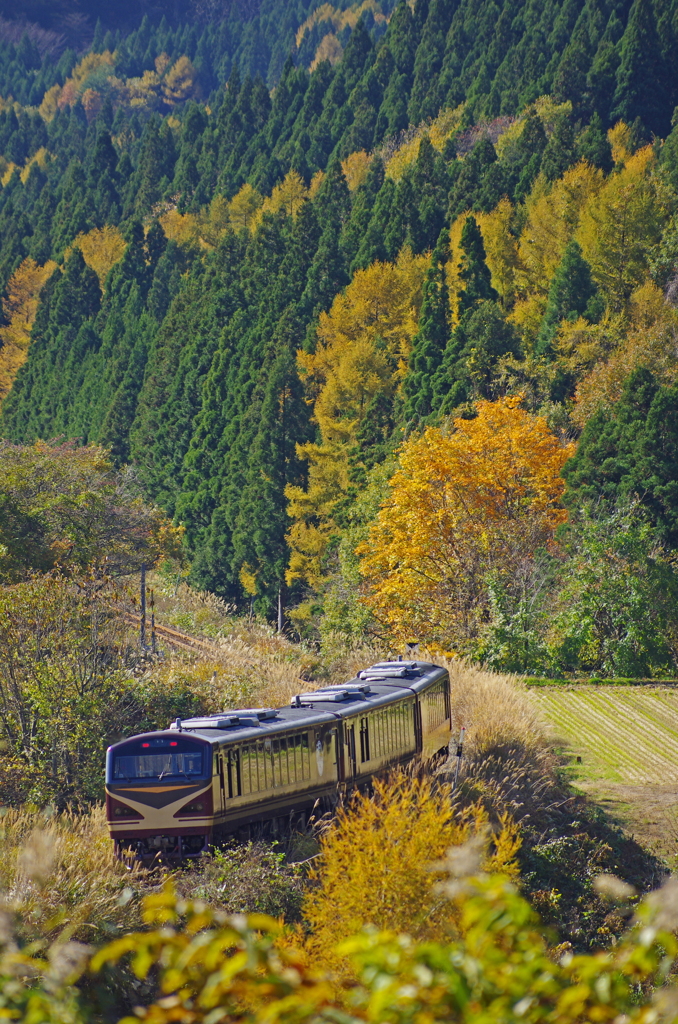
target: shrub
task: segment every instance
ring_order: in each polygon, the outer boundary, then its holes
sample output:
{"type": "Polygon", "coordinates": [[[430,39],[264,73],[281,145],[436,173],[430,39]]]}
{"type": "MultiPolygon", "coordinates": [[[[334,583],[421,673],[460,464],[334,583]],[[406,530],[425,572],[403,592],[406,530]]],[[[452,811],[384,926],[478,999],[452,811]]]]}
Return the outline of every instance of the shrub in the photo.
{"type": "MultiPolygon", "coordinates": [[[[451,803],[449,787],[436,785],[433,780],[397,774],[388,781],[375,781],[373,796],[359,794],[338,815],[321,840],[320,867],[310,873],[318,885],[307,894],[303,916],[310,930],[308,948],[312,961],[340,967],[333,952],[339,940],[352,934],[363,925],[406,931],[417,939],[439,939],[450,930],[449,905],[435,892],[433,864],[450,848],[484,832],[488,816],[476,805],[460,816],[451,803]]],[[[494,849],[486,863],[494,869],[515,873],[515,855],[519,845],[514,827],[504,819],[494,841],[494,849]]]]}
{"type": "MultiPolygon", "coordinates": [[[[128,957],[135,972],[142,978],[157,969],[160,992],[156,1001],[123,1022],[214,1024],[235,1020],[257,1024],[319,1024],[323,1022],[402,1024],[418,1021],[470,1024],[518,1020],[538,1024],[623,1020],[629,1024],[674,1019],[678,988],[668,979],[678,951],[674,930],[678,924],[678,883],[674,880],[638,908],[636,922],[614,949],[606,953],[553,956],[538,917],[505,875],[485,875],[480,869],[482,845],[477,838],[452,850],[439,868],[443,878],[439,894],[449,901],[449,912],[459,923],[459,939],[421,942],[394,931],[365,930],[342,943],[336,952],[349,960],[357,979],[334,990],[326,976],[282,940],[280,925],[260,915],[230,918],[201,904],[178,900],[170,887],[146,900],[144,916],[148,929],[116,940],[93,957],[92,970],[128,957]]],[[[618,879],[601,878],[601,885],[612,900],[624,902],[631,892],[618,879]]]]}
{"type": "Polygon", "coordinates": [[[250,842],[214,851],[210,859],[177,877],[178,890],[187,897],[204,899],[212,906],[230,913],[263,913],[278,918],[284,918],[288,923],[300,920],[304,889],[304,881],[299,868],[285,863],[285,852],[263,842],[250,842]]]}

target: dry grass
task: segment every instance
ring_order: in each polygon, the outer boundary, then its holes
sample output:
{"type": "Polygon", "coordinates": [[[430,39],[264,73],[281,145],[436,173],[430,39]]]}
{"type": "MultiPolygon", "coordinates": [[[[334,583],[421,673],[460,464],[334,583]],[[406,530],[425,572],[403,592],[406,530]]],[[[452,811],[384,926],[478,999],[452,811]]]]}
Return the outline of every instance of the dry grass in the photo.
{"type": "Polygon", "coordinates": [[[538,749],[548,745],[549,727],[531,701],[525,684],[516,676],[496,674],[458,659],[438,659],[438,663],[447,668],[450,675],[453,718],[456,728],[466,727],[466,742],[469,748],[479,753],[496,745],[519,740],[523,746],[538,749]]]}
{"type": "Polygon", "coordinates": [[[39,936],[52,938],[59,934],[90,943],[109,938],[121,929],[137,926],[139,898],[159,881],[141,870],[130,871],[113,857],[113,847],[107,831],[104,808],[100,806],[83,815],[65,814],[49,816],[42,812],[3,808],[0,832],[0,899],[16,919],[24,941],[39,936]]]}
{"type": "MultiPolygon", "coordinates": [[[[563,797],[556,770],[558,762],[549,745],[549,727],[531,701],[524,683],[518,677],[495,674],[459,660],[438,659],[450,672],[452,710],[454,723],[453,746],[461,726],[467,727],[460,777],[461,783],[458,798],[464,803],[481,800],[496,821],[506,811],[517,822],[540,816],[549,805],[563,797]]],[[[455,767],[455,759],[451,757],[441,771],[449,778],[455,767]]]]}
{"type": "Polygon", "coordinates": [[[330,646],[320,653],[308,644],[294,642],[266,622],[236,616],[232,607],[212,593],[196,591],[184,583],[177,585],[157,574],[151,574],[147,585],[154,590],[156,617],[159,623],[179,629],[190,635],[210,640],[210,653],[183,654],[167,651],[165,660],[150,670],[153,677],[169,685],[184,684],[199,697],[207,713],[247,705],[283,706],[297,693],[307,691],[322,683],[344,682],[366,666],[384,658],[385,652],[368,646],[346,650],[345,642],[330,646]]]}

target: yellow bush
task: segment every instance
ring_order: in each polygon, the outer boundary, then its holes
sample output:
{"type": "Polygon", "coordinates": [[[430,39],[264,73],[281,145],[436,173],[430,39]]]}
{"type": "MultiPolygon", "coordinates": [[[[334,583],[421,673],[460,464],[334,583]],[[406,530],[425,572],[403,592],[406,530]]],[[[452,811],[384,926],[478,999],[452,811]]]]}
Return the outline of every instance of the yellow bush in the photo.
{"type": "Polygon", "coordinates": [[[351,154],[342,162],[342,170],[346,179],[350,191],[355,191],[364,181],[367,175],[370,161],[370,156],[366,151],[362,150],[351,154]]]}
{"type": "MultiPolygon", "coordinates": [[[[462,814],[453,808],[448,786],[437,787],[431,779],[395,775],[389,782],[376,781],[374,796],[358,795],[346,809],[339,812],[335,825],[328,830],[321,842],[321,865],[313,875],[319,884],[306,898],[304,915],[311,932],[307,945],[312,963],[343,970],[336,952],[336,944],[366,925],[410,934],[418,940],[440,940],[454,928],[450,906],[435,889],[439,878],[435,866],[450,846],[456,847],[485,832],[488,823],[485,813],[477,806],[462,814]]],[[[515,856],[520,846],[515,827],[505,818],[494,845],[494,852],[486,855],[486,870],[516,875],[515,856]]]]}

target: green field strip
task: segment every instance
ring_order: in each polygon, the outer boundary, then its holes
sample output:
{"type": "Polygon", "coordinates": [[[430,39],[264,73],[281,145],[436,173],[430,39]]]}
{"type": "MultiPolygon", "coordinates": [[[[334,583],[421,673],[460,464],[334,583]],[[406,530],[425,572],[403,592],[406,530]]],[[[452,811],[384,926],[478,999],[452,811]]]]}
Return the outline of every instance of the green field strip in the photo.
{"type": "MultiPolygon", "coordinates": [[[[616,702],[610,694],[600,694],[600,703],[606,706],[610,715],[611,719],[622,720],[626,724],[630,715],[635,715],[635,721],[628,723],[630,727],[643,730],[644,736],[644,746],[652,749],[665,759],[670,759],[669,763],[678,769],[678,745],[675,731],[670,728],[665,721],[660,721],[651,713],[654,708],[652,698],[641,700],[635,700],[631,699],[623,702],[616,702]],[[620,703],[629,705],[629,713],[625,716],[621,714],[620,703]]],[[[638,738],[634,737],[637,745],[638,738]]]]}
{"type": "Polygon", "coordinates": [[[538,704],[559,732],[601,767],[608,776],[617,776],[612,781],[649,781],[656,781],[658,773],[666,781],[674,781],[678,776],[678,746],[675,742],[675,730],[664,720],[668,717],[678,725],[678,701],[658,705],[657,694],[625,693],[622,698],[618,692],[580,691],[555,693],[532,693],[538,704]],[[611,738],[616,734],[617,743],[611,738]]]}
{"type": "Polygon", "coordinates": [[[653,701],[666,711],[660,721],[665,728],[675,736],[678,743],[678,695],[671,693],[657,694],[647,695],[639,694],[635,695],[642,701],[644,699],[646,703],[653,701]]]}
{"type": "MultiPolygon", "coordinates": [[[[678,722],[678,694],[674,691],[663,691],[654,691],[652,697],[659,703],[671,711],[675,716],[678,722]]],[[[641,694],[636,695],[641,698],[646,695],[641,694]]]]}
{"type": "MultiPolygon", "coordinates": [[[[632,707],[623,706],[632,703],[625,701],[616,701],[598,693],[587,698],[583,695],[573,696],[564,703],[568,705],[567,709],[571,715],[575,707],[583,702],[586,714],[595,714],[598,719],[602,715],[606,724],[614,723],[619,730],[624,734],[637,727],[639,720],[646,730],[646,734],[651,732],[659,738],[665,744],[667,740],[666,731],[663,722],[658,722],[655,716],[651,714],[647,704],[639,706],[638,702],[634,702],[632,707]]],[[[576,717],[579,725],[583,722],[581,711],[576,717]]]]}
{"type": "Polygon", "coordinates": [[[656,781],[659,774],[665,781],[678,781],[678,700],[674,707],[662,701],[659,709],[656,694],[642,694],[627,691],[621,696],[617,688],[613,694],[603,691],[532,692],[532,696],[560,733],[605,770],[605,774],[617,776],[614,781],[656,781]]]}
{"type": "Polygon", "coordinates": [[[603,745],[602,750],[595,750],[598,759],[617,769],[621,768],[641,774],[645,773],[645,763],[630,752],[629,731],[625,717],[618,714],[617,728],[610,734],[610,716],[606,713],[605,708],[599,706],[598,694],[591,695],[592,699],[587,699],[588,695],[575,694],[569,703],[570,712],[575,711],[579,728],[585,737],[594,734],[603,745]]]}
{"type": "MultiPolygon", "coordinates": [[[[551,706],[551,712],[546,712],[547,716],[553,719],[557,718],[559,727],[565,732],[568,738],[576,739],[579,748],[600,765],[616,776],[612,781],[623,781],[620,773],[620,762],[626,761],[626,748],[617,745],[611,741],[606,731],[606,721],[602,731],[590,722],[590,709],[584,704],[584,717],[580,714],[574,713],[573,702],[569,699],[566,703],[559,701],[561,713],[567,717],[564,722],[562,715],[554,716],[553,702],[548,702],[551,706]],[[616,750],[616,756],[614,760],[609,756],[601,755],[601,748],[611,752],[616,750]],[[592,746],[592,739],[597,739],[598,745],[592,746]]],[[[637,768],[642,772],[642,764],[638,763],[637,768]]]]}
{"type": "MultiPolygon", "coordinates": [[[[644,705],[635,704],[634,711],[636,716],[637,728],[643,732],[641,746],[648,752],[652,751],[655,757],[670,764],[675,772],[678,768],[678,742],[676,731],[666,721],[664,715],[659,719],[651,712],[656,709],[648,708],[646,701],[644,705]]],[[[640,742],[637,737],[636,743],[640,742]]]]}
{"type": "MultiPolygon", "coordinates": [[[[639,730],[643,730],[644,747],[655,751],[663,760],[669,760],[672,767],[678,769],[678,716],[672,715],[677,728],[673,728],[666,720],[666,714],[657,715],[658,701],[651,695],[635,695],[622,702],[615,701],[609,693],[601,696],[602,702],[606,704],[611,716],[618,720],[620,713],[619,703],[629,705],[629,715],[635,716],[632,726],[639,730]]],[[[638,736],[634,741],[638,744],[638,736]]]]}
{"type": "Polygon", "coordinates": [[[623,773],[627,779],[645,780],[656,776],[657,770],[675,777],[678,766],[678,757],[666,756],[666,748],[672,746],[661,731],[654,731],[653,742],[649,740],[652,730],[644,716],[638,714],[630,715],[627,709],[611,704],[597,693],[588,699],[582,694],[579,701],[570,701],[570,709],[574,711],[573,705],[580,705],[577,717],[579,727],[589,739],[596,736],[602,747],[593,751],[598,760],[623,773]],[[639,734],[642,738],[639,746],[639,734]]]}

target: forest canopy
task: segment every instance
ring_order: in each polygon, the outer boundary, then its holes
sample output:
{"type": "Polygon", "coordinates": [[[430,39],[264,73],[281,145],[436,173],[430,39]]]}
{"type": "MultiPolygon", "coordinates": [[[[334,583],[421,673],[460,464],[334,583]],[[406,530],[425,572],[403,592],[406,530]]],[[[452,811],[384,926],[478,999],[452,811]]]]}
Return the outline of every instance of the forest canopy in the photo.
{"type": "MultiPolygon", "coordinates": [[[[615,530],[616,563],[627,588],[640,588],[653,611],[627,631],[628,660],[647,673],[668,673],[675,661],[674,614],[653,587],[672,593],[674,459],[678,253],[678,84],[672,71],[676,20],[671,2],[548,3],[516,13],[509,5],[431,2],[284,8],[274,0],[256,7],[140,8],[138,22],[96,23],[78,50],[48,45],[32,30],[0,38],[0,287],[0,430],[11,447],[59,439],[100,449],[181,532],[193,582],[244,609],[282,618],[297,637],[374,635],[398,644],[407,632],[426,643],[519,670],[598,671],[610,665],[609,640],[633,612],[630,597],[606,637],[572,633],[575,593],[590,594],[583,566],[611,557],[597,547],[601,529],[615,530]],[[464,445],[509,417],[516,465],[548,473],[549,514],[529,486],[490,518],[481,482],[507,470],[488,446],[462,459],[464,445]],[[426,482],[438,496],[438,512],[422,515],[426,482]]],[[[31,23],[50,33],[49,13],[37,3],[31,23]]]]}

